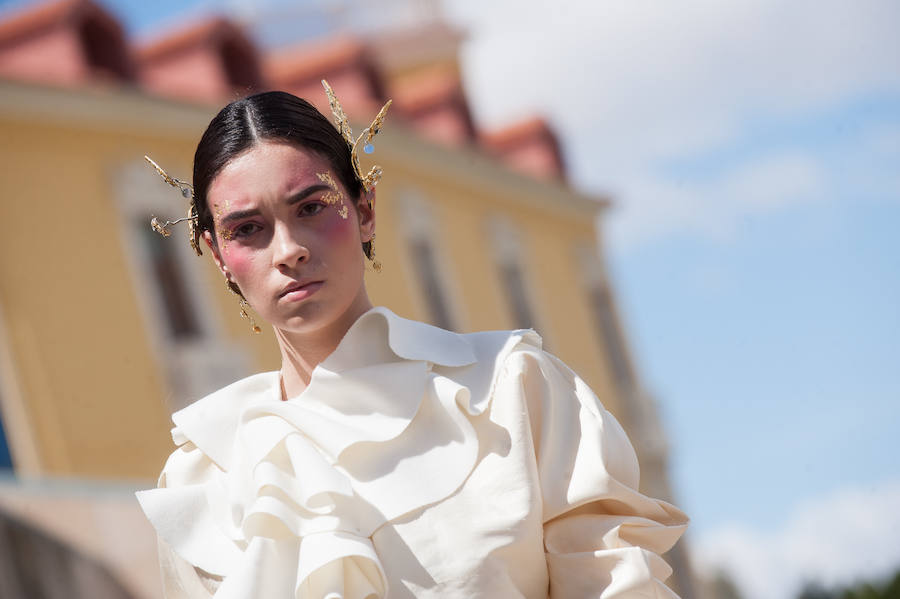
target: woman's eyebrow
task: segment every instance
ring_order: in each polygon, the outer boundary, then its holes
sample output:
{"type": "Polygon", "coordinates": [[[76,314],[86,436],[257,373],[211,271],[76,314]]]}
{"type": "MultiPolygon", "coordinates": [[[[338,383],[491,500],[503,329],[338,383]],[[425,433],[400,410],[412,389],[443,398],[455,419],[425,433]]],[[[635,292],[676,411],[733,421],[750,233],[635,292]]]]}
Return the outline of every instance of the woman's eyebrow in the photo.
{"type": "MultiPolygon", "coordinates": [[[[323,184],[315,184],[304,189],[290,196],[286,202],[289,206],[297,203],[317,192],[322,191],[327,191],[332,189],[331,187],[323,184]]],[[[232,212],[226,215],[219,220],[219,225],[224,226],[237,221],[260,214],[260,209],[252,208],[254,209],[241,210],[232,212]]]]}
{"type": "Polygon", "coordinates": [[[292,205],[300,201],[317,192],[325,190],[332,190],[330,186],[323,184],[315,184],[300,191],[289,197],[287,201],[287,205],[292,205]]]}
{"type": "Polygon", "coordinates": [[[254,208],[252,209],[242,210],[229,213],[220,219],[218,224],[221,226],[227,225],[233,222],[242,220],[246,218],[260,214],[259,209],[254,208]]]}

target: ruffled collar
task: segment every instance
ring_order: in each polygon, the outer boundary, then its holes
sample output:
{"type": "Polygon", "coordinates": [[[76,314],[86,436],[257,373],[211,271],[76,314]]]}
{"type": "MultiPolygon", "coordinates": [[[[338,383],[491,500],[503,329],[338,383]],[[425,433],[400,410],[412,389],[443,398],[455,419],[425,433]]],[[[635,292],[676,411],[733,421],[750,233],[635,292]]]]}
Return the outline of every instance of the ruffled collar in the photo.
{"type": "MultiPolygon", "coordinates": [[[[301,395],[281,402],[278,372],[263,373],[235,383],[174,414],[173,437],[178,444],[192,442],[219,467],[213,472],[179,488],[163,488],[139,493],[141,504],[159,534],[185,561],[225,579],[216,594],[216,599],[252,596],[293,596],[313,599],[383,597],[387,594],[387,578],[370,536],[385,523],[447,498],[463,484],[478,461],[479,439],[470,419],[488,407],[491,370],[470,367],[484,357],[465,336],[399,317],[386,308],[372,308],[354,323],[333,353],[314,369],[310,383],[301,395]]],[[[516,335],[502,332],[477,348],[495,357],[502,346],[514,343],[516,335]]],[[[171,460],[166,469],[179,467],[171,460]]]]}
{"type": "Polygon", "coordinates": [[[373,355],[387,357],[381,351],[386,336],[387,345],[396,356],[408,360],[419,360],[446,366],[457,367],[473,363],[476,359],[473,349],[465,336],[420,322],[406,319],[398,316],[385,307],[374,307],[358,318],[348,331],[333,353],[320,366],[336,372],[349,368],[374,364],[373,355]]]}
{"type": "MultiPolygon", "coordinates": [[[[372,367],[374,372],[384,365],[406,360],[452,367],[466,366],[476,361],[475,353],[465,336],[419,322],[399,317],[386,307],[374,307],[358,318],[347,332],[332,354],[316,367],[308,387],[324,388],[327,394],[329,386],[317,384],[334,379],[336,374],[372,367]]],[[[172,417],[174,423],[173,438],[177,445],[192,439],[223,471],[231,467],[232,441],[242,413],[251,406],[281,399],[279,372],[274,371],[257,374],[233,383],[174,413],[172,417]]],[[[421,397],[422,385],[405,384],[394,389],[395,394],[407,395],[402,402],[395,396],[389,404],[382,406],[388,412],[398,405],[409,406],[421,397]]],[[[367,378],[368,372],[359,372],[360,380],[354,381],[370,389],[373,381],[367,378]]],[[[318,394],[305,392],[289,401],[300,401],[318,394]]],[[[350,394],[345,391],[343,395],[350,404],[354,403],[359,394],[350,394]]],[[[335,397],[335,407],[353,412],[354,406],[336,406],[342,401],[335,397]]],[[[414,414],[406,414],[405,421],[414,414]]],[[[351,383],[345,376],[344,382],[351,383]]]]}

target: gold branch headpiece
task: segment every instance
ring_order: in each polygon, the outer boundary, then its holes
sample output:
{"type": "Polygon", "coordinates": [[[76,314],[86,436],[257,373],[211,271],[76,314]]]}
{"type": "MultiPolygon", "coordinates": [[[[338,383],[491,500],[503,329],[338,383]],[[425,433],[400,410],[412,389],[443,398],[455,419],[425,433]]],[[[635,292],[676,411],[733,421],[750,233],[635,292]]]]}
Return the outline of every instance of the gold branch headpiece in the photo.
{"type": "Polygon", "coordinates": [[[371,125],[364,130],[358,137],[354,139],[351,127],[342,107],[330,85],[323,78],[322,83],[328,97],[331,109],[335,119],[335,124],[351,151],[351,162],[356,176],[367,193],[371,191],[379,181],[383,172],[382,168],[375,164],[367,174],[363,174],[360,164],[358,151],[361,143],[364,152],[370,154],[375,150],[372,141],[381,128],[388,110],[393,100],[388,100],[378,113],[371,125]]]}
{"type": "MultiPolygon", "coordinates": [[[[341,105],[327,81],[322,80],[338,130],[350,149],[351,153],[351,163],[355,174],[366,192],[371,191],[380,180],[383,170],[379,165],[373,166],[368,173],[363,174],[360,164],[358,151],[361,144],[365,153],[372,153],[374,149],[372,142],[375,136],[380,130],[392,101],[388,101],[381,109],[370,126],[354,139],[350,125],[341,105]]],[[[152,229],[166,237],[170,236],[169,227],[185,221],[189,222],[189,241],[191,246],[198,255],[202,255],[199,240],[201,234],[193,187],[190,183],[172,177],[148,156],[144,156],[148,163],[153,167],[166,183],[178,189],[184,197],[189,199],[189,206],[187,216],[183,218],[162,222],[154,216],[151,220],[152,229]]]]}
{"type": "Polygon", "coordinates": [[[161,223],[156,216],[151,218],[151,226],[153,230],[166,237],[170,236],[169,227],[184,221],[189,221],[189,241],[191,246],[198,255],[202,255],[199,243],[200,231],[198,223],[198,216],[195,203],[193,188],[191,184],[172,177],[154,161],[145,154],[144,159],[149,162],[166,183],[180,190],[182,196],[190,200],[187,217],[161,223]]]}

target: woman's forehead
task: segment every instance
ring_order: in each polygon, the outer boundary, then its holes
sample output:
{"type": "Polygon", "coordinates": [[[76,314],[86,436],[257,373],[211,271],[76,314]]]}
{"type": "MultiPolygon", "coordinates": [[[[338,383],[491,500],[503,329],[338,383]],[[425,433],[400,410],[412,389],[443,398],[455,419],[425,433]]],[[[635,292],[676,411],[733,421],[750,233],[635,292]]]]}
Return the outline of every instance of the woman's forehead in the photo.
{"type": "Polygon", "coordinates": [[[253,201],[268,197],[282,197],[307,186],[319,183],[319,173],[332,171],[328,161],[315,152],[286,143],[265,141],[255,145],[227,163],[212,181],[207,196],[211,204],[225,199],[231,203],[239,201],[253,201]]]}

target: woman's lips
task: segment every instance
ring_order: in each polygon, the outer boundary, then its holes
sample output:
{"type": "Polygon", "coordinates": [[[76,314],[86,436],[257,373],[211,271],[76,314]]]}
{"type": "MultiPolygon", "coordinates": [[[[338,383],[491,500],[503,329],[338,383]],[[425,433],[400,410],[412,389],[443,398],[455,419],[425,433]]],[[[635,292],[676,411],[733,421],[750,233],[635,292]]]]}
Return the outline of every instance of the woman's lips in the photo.
{"type": "Polygon", "coordinates": [[[280,298],[289,301],[299,301],[308,297],[314,293],[324,284],[321,280],[312,282],[297,286],[290,287],[287,291],[283,292],[280,298]]]}

